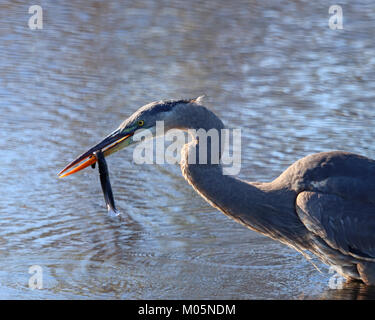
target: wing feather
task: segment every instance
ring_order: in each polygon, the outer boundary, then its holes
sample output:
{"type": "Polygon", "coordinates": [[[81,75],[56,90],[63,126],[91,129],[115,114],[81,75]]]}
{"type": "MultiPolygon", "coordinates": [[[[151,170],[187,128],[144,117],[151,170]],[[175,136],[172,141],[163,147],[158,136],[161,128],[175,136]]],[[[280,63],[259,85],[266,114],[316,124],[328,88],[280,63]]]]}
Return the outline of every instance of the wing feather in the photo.
{"type": "Polygon", "coordinates": [[[327,194],[319,192],[305,191],[297,195],[296,204],[296,210],[300,219],[309,231],[318,236],[327,243],[330,247],[340,251],[344,254],[352,256],[356,258],[371,261],[375,261],[375,204],[356,200],[349,200],[334,194],[327,194]]]}

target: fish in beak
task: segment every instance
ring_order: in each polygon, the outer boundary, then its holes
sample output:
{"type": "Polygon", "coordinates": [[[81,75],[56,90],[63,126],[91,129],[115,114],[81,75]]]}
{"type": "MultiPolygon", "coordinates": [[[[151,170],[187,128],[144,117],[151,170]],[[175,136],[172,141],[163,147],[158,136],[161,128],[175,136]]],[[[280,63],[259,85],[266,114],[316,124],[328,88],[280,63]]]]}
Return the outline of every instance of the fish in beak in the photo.
{"type": "Polygon", "coordinates": [[[120,129],[118,129],[112,133],[100,142],[78,157],[66,166],[63,170],[59,172],[59,178],[63,178],[79,171],[91,165],[92,167],[97,161],[97,157],[93,154],[98,151],[102,151],[104,156],[105,157],[128,146],[133,143],[132,135],[134,135],[134,131],[127,132],[127,133],[120,129]],[[69,171],[67,170],[72,169],[69,171]]]}
{"type": "Polygon", "coordinates": [[[120,214],[117,210],[116,208],[114,199],[110,182],[108,168],[102,151],[95,151],[94,155],[98,162],[99,172],[102,189],[108,212],[109,216],[117,216],[120,214]]]}

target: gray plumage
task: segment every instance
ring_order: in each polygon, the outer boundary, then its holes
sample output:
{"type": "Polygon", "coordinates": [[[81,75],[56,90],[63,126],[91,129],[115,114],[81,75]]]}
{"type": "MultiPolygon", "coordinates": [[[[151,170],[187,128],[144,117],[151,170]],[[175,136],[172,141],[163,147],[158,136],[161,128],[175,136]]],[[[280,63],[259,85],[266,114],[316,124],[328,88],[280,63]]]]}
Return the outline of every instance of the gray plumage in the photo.
{"type": "MultiPolygon", "coordinates": [[[[208,152],[208,164],[189,164],[187,160],[190,152],[195,151],[198,155],[199,141],[195,140],[183,147],[182,154],[181,169],[184,177],[203,198],[226,215],[249,228],[290,246],[302,253],[309,252],[315,254],[322,262],[335,267],[344,277],[361,280],[368,284],[375,284],[375,161],[355,154],[337,151],[314,154],[297,161],[273,181],[268,183],[250,182],[223,174],[221,165],[210,164],[210,152],[208,152]]],[[[206,130],[213,129],[219,130],[224,128],[222,121],[212,112],[201,104],[201,98],[191,100],[165,101],[151,103],[143,107],[123,123],[120,128],[124,130],[140,120],[145,120],[145,127],[153,127],[158,120],[164,120],[166,130],[176,128],[184,130],[202,128],[206,130]]]]}

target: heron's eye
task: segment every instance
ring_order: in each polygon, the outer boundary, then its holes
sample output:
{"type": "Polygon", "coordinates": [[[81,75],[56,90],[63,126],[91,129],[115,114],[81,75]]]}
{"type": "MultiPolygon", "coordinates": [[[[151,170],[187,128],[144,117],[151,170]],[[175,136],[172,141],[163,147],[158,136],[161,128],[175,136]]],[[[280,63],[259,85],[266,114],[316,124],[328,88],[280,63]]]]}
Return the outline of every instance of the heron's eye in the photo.
{"type": "Polygon", "coordinates": [[[144,125],[144,121],[143,120],[139,120],[138,122],[138,126],[142,127],[144,125]]]}

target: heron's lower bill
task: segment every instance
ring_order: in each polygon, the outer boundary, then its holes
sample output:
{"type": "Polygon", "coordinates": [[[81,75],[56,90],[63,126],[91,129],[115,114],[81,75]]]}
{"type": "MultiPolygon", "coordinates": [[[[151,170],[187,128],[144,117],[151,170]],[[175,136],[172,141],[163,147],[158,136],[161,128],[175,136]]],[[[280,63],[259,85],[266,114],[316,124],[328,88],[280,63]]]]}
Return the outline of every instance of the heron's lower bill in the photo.
{"type": "Polygon", "coordinates": [[[92,156],[91,156],[84,162],[83,162],[79,165],[74,168],[70,171],[59,175],[59,178],[62,178],[75,173],[82,170],[83,169],[91,165],[93,165],[95,164],[97,160],[96,157],[92,156]]]}

